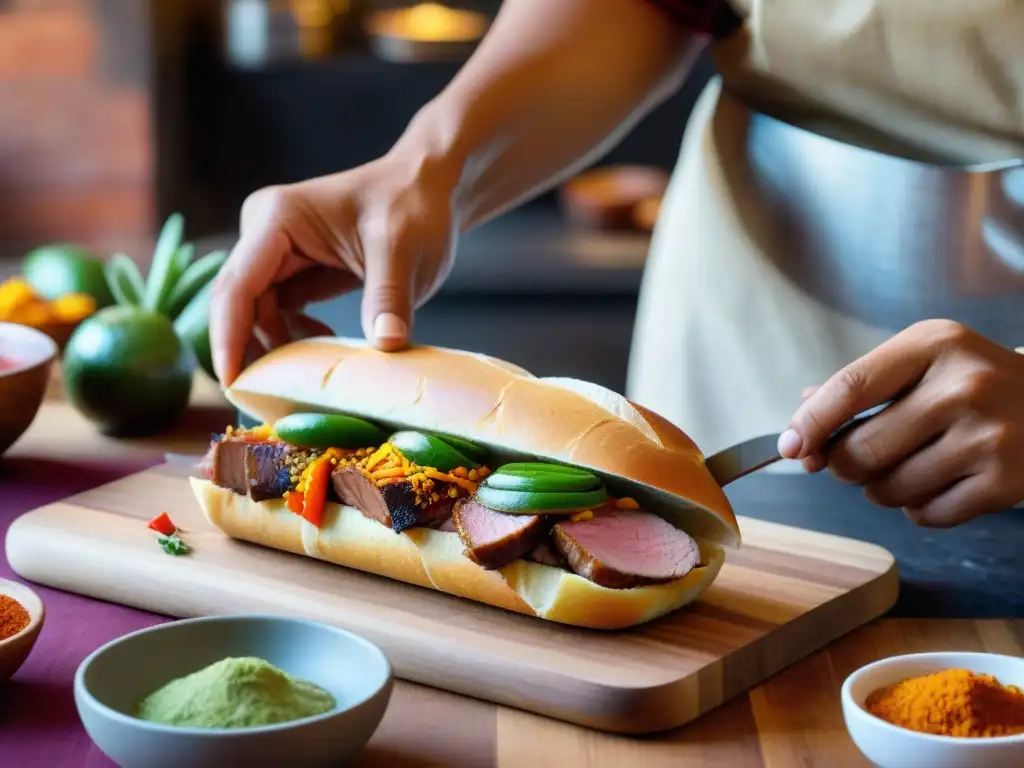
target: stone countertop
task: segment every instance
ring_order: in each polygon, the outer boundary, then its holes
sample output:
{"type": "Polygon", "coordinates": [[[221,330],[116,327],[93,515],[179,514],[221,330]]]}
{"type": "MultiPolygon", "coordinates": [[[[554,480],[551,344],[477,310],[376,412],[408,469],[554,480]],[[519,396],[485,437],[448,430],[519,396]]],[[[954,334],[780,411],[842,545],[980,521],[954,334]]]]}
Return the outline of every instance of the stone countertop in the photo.
{"type": "Polygon", "coordinates": [[[889,616],[920,618],[1024,618],[1024,565],[1019,552],[1024,533],[1024,511],[1012,510],[978,519],[957,528],[942,530],[920,528],[906,519],[900,511],[879,508],[866,501],[859,490],[823,475],[754,473],[729,487],[728,494],[738,514],[868,541],[883,546],[895,555],[901,576],[901,596],[889,616]]]}

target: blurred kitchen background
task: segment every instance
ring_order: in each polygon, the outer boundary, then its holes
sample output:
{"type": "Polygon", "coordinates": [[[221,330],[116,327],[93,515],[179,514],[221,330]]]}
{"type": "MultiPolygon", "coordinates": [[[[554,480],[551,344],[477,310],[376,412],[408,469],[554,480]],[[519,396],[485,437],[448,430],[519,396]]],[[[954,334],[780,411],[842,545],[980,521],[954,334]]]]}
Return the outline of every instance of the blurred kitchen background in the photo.
{"type": "MultiPolygon", "coordinates": [[[[16,272],[22,255],[39,243],[81,242],[103,257],[120,250],[147,266],[157,228],[173,210],[182,212],[200,253],[234,243],[239,207],[248,193],[267,184],[293,181],[358,165],[385,152],[420,106],[442,89],[472,50],[501,0],[438,4],[375,0],[0,0],[0,279],[16,272]]],[[[597,176],[573,183],[468,235],[461,241],[456,267],[445,289],[417,315],[415,340],[495,354],[543,375],[567,375],[593,380],[622,392],[638,287],[659,196],[675,160],[689,110],[712,69],[705,59],[684,89],[641,123],[600,165],[597,176]]],[[[341,335],[360,335],[357,294],[313,310],[341,335]]]]}

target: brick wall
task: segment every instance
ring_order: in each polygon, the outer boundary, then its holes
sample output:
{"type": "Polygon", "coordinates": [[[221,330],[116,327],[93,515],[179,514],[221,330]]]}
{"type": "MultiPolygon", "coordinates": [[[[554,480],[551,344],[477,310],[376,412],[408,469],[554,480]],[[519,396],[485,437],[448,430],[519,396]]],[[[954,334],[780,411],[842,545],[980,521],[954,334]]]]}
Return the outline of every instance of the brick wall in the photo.
{"type": "Polygon", "coordinates": [[[145,0],[0,0],[0,256],[17,256],[38,243],[65,240],[81,241],[104,253],[120,250],[143,257],[152,239],[154,211],[154,155],[151,134],[146,46],[137,44],[147,38],[145,0]]]}

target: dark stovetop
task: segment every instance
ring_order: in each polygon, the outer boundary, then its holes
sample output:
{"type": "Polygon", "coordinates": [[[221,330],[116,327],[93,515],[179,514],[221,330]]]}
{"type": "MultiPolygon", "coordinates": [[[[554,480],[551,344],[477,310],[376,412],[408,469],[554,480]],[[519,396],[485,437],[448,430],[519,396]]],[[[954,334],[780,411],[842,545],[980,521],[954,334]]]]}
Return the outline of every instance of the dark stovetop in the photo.
{"type": "Polygon", "coordinates": [[[950,530],[921,529],[905,518],[899,510],[879,509],[865,500],[858,489],[839,483],[827,475],[775,475],[764,473],[747,476],[727,489],[737,514],[873,542],[888,549],[896,558],[901,578],[900,598],[889,615],[896,617],[978,618],[1024,618],[1024,570],[1018,553],[1024,536],[1024,513],[1014,510],[984,517],[950,530]]]}

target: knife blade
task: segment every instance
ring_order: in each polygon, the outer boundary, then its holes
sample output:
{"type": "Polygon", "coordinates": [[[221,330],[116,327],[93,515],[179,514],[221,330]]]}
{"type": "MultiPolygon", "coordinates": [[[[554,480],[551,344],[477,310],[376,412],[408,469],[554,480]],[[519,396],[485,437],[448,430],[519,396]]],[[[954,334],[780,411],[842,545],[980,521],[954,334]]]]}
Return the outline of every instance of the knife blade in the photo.
{"type": "MultiPolygon", "coordinates": [[[[747,475],[783,459],[778,452],[777,444],[781,433],[776,433],[759,436],[727,448],[707,458],[705,462],[706,466],[720,486],[725,486],[747,475]]],[[[879,405],[858,414],[839,427],[825,442],[825,452],[850,430],[879,413],[891,404],[891,401],[879,405]]]]}
{"type": "Polygon", "coordinates": [[[164,468],[169,474],[178,475],[200,479],[209,479],[205,473],[199,467],[200,463],[206,457],[203,455],[189,455],[166,452],[164,456],[165,463],[164,468]]]}

